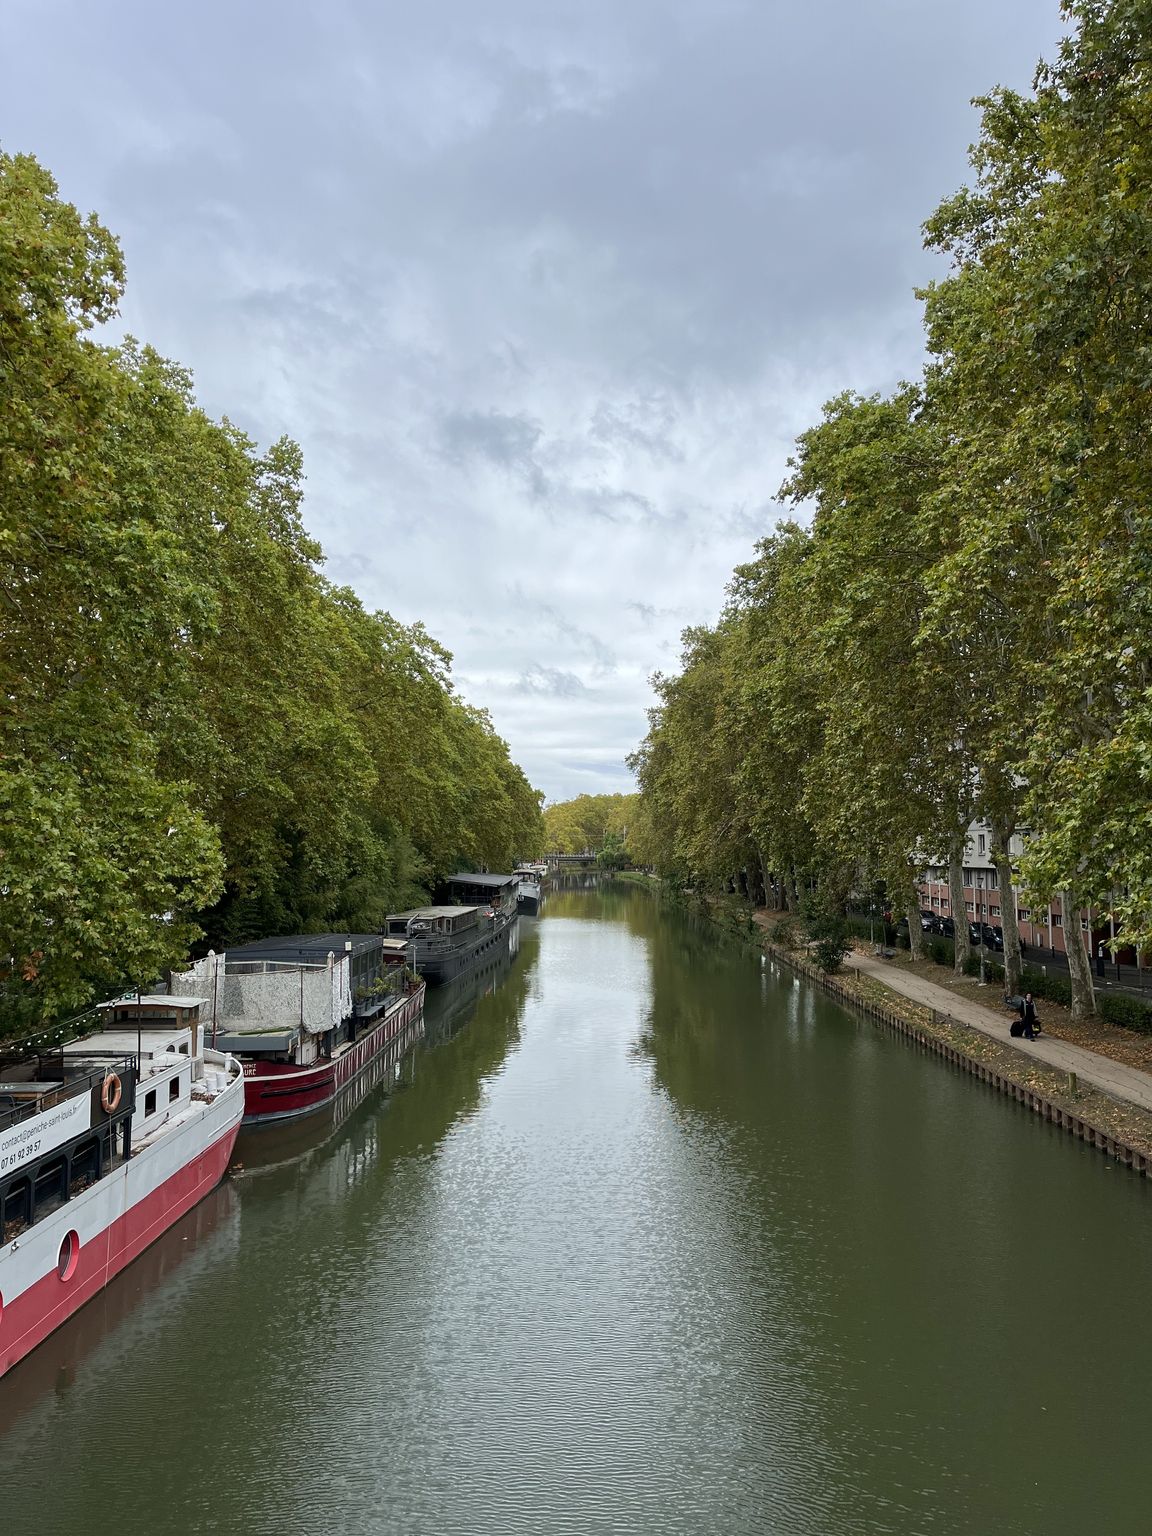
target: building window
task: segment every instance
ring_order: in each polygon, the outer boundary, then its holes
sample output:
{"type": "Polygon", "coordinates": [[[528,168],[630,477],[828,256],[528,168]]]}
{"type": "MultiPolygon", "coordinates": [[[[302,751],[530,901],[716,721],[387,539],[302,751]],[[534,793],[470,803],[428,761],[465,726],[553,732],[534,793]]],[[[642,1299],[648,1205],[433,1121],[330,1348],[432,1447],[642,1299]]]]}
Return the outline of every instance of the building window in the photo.
{"type": "Polygon", "coordinates": [[[1019,908],[1018,913],[1018,919],[1027,921],[1031,919],[1030,909],[1026,908],[1019,908]]]}
{"type": "Polygon", "coordinates": [[[982,833],[978,835],[978,850],[980,854],[986,854],[987,842],[986,835],[982,833]]]}
{"type": "Polygon", "coordinates": [[[1059,928],[1062,927],[1062,916],[1058,914],[1053,913],[1050,918],[1051,926],[1055,928],[1059,928]]]}
{"type": "Polygon", "coordinates": [[[156,1090],[151,1090],[146,1095],[144,1113],[145,1117],[155,1114],[157,1107],[157,1094],[156,1090]]]}
{"type": "Polygon", "coordinates": [[[990,906],[990,915],[994,917],[1001,917],[1001,908],[997,906],[990,906]]]}

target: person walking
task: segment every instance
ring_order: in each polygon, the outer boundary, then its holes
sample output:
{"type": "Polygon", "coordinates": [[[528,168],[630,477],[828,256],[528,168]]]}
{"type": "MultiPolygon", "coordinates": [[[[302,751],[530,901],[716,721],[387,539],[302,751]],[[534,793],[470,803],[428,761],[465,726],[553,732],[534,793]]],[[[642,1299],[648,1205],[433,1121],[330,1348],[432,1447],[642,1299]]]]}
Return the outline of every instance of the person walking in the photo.
{"type": "Polygon", "coordinates": [[[1024,997],[1022,1014],[1023,1018],[1023,1037],[1030,1040],[1035,1040],[1038,1027],[1035,1003],[1031,991],[1025,993],[1024,997]]]}

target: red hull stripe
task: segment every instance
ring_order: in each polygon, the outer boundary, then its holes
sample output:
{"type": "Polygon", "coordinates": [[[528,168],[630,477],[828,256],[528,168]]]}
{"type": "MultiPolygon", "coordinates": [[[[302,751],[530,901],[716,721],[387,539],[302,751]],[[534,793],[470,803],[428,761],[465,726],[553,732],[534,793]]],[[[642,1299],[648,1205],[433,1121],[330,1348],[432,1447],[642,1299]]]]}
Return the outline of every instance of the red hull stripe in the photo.
{"type": "Polygon", "coordinates": [[[0,1375],[30,1351],[103,1288],[136,1257],[219,1183],[229,1163],[239,1127],[235,1126],[98,1235],[81,1246],[74,1274],[64,1282],[54,1269],[5,1305],[0,1320],[0,1375]]]}

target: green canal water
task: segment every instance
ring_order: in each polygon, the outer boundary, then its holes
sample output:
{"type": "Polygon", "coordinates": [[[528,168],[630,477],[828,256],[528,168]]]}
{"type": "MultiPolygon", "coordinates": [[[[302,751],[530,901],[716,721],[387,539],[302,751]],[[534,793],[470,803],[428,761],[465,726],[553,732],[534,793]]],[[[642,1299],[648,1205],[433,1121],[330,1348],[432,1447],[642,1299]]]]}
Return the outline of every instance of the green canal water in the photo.
{"type": "Polygon", "coordinates": [[[1146,1297],[1152,1262],[1152,1187],[1004,1099],[662,910],[647,893],[624,885],[554,894],[510,967],[483,980],[488,996],[441,992],[395,1093],[371,1095],[340,1128],[245,1136],[241,1170],[79,1317],[0,1383],[0,1528],[5,1533],[351,1533],[426,1536],[619,1533],[955,1536],[1145,1536],[1152,1526],[1148,1454],[1152,1336],[1146,1297]]]}

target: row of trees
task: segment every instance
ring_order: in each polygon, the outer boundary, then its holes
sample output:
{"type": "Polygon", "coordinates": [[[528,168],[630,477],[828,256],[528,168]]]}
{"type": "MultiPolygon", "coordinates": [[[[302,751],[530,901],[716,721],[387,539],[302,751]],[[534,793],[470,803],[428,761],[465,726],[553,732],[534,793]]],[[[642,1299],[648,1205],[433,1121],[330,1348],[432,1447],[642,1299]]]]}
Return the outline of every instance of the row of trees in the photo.
{"type": "Polygon", "coordinates": [[[455,863],[507,865],[541,843],[540,801],[484,715],[454,693],[447,654],[423,629],[372,611],[320,574],[321,552],[301,523],[301,453],[286,439],[262,453],[240,431],[197,408],[186,371],[132,341],[110,349],[90,334],[115,314],[124,283],[120,249],[107,230],[60,199],[51,176],[32,157],[0,155],[0,999],[8,1025],[76,1007],[97,991],[153,978],[199,938],[220,945],[273,931],[376,927],[391,906],[418,895],[455,863]]]}
{"type": "Polygon", "coordinates": [[[544,811],[544,846],[549,852],[578,853],[588,851],[598,854],[606,850],[625,854],[638,864],[646,861],[646,817],[639,793],[586,794],[547,806],[544,811]]]}
{"type": "MultiPolygon", "coordinates": [[[[1072,0],[1063,7],[1070,31],[1055,64],[1040,66],[1030,96],[999,90],[982,100],[982,134],[971,155],[975,183],[943,202],[925,227],[928,246],[951,257],[951,274],[922,293],[930,362],[921,381],[884,398],[840,395],[800,440],[781,501],[814,512],[810,526],[784,521],[735,575],[719,625],[685,633],[681,674],[657,679],[659,703],[635,761],[662,868],[687,879],[720,882],[743,867],[769,888],[817,880],[829,906],[877,878],[915,911],[914,880],[926,857],[951,861],[953,911],[964,912],[959,864],[970,819],[986,817],[1003,889],[1015,877],[1036,901],[1060,897],[1068,914],[1090,904],[1114,912],[1127,942],[1152,946],[1152,9],[1141,0],[1072,0]],[[1020,869],[1010,866],[1010,838],[1028,830],[1020,869]]],[[[1093,1010],[1091,976],[1078,922],[1065,923],[1077,1013],[1093,1010]]],[[[1010,901],[1003,904],[1008,979],[1019,973],[1019,948],[1010,901]]]]}

